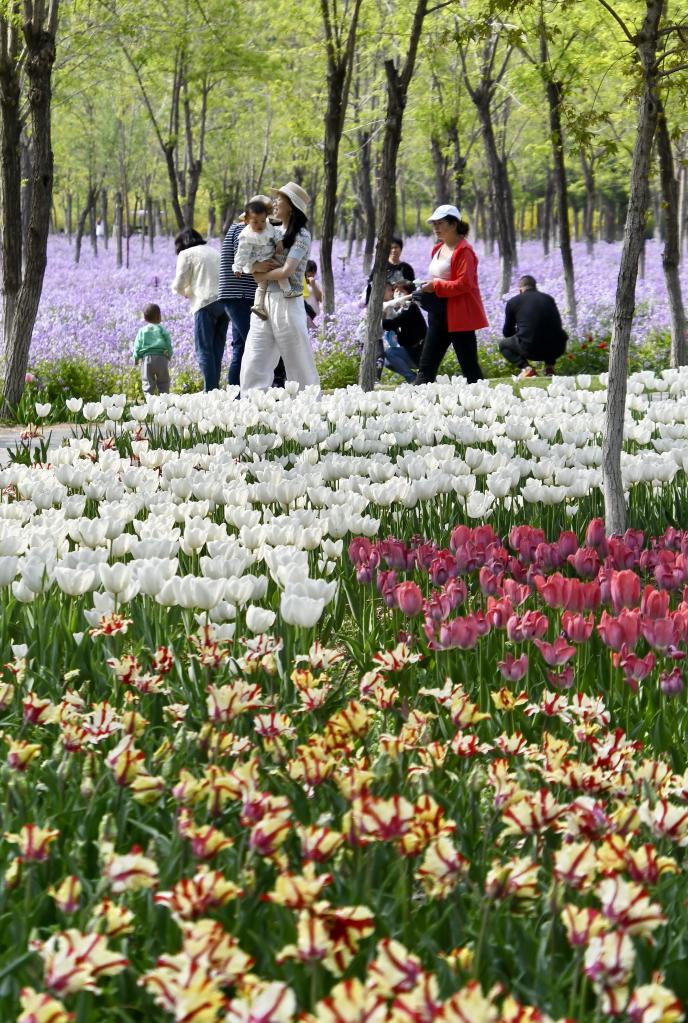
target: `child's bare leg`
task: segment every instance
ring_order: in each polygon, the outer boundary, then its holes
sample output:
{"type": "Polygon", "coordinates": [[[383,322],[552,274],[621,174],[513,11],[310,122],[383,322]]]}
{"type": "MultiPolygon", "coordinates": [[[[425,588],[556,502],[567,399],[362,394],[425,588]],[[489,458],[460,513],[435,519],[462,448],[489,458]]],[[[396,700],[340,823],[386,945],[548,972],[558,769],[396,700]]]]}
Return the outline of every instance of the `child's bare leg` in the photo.
{"type": "Polygon", "coordinates": [[[251,308],[251,312],[255,313],[260,318],[266,321],[268,317],[265,305],[265,299],[267,287],[267,283],[263,282],[257,286],[254,301],[254,303],[251,308]]]}
{"type": "Polygon", "coordinates": [[[293,289],[287,277],[278,281],[280,287],[283,293],[285,298],[290,298],[303,297],[303,289],[293,289]]]}

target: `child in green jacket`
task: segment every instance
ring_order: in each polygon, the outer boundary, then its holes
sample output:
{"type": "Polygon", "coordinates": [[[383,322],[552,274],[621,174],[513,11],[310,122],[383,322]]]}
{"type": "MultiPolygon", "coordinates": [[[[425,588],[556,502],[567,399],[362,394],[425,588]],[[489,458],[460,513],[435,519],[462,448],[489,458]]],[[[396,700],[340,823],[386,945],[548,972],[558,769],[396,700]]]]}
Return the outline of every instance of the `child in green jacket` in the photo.
{"type": "Polygon", "coordinates": [[[170,387],[169,363],[172,356],[172,346],[169,334],[161,324],[161,311],[158,305],[151,303],[144,307],[143,316],[146,323],[139,331],[135,339],[133,355],[135,363],[142,362],[142,387],[145,395],[153,393],[169,393],[170,387]]]}

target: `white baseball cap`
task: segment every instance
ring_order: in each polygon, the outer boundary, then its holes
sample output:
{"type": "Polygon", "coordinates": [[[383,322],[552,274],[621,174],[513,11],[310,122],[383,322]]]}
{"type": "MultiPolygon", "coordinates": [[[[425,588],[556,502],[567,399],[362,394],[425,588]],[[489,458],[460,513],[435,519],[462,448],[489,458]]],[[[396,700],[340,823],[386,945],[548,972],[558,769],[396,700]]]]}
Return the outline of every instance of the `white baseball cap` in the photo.
{"type": "Polygon", "coordinates": [[[462,219],[460,210],[456,206],[448,204],[442,204],[436,208],[432,214],[428,219],[428,223],[441,220],[448,216],[452,216],[458,220],[462,219]]]}

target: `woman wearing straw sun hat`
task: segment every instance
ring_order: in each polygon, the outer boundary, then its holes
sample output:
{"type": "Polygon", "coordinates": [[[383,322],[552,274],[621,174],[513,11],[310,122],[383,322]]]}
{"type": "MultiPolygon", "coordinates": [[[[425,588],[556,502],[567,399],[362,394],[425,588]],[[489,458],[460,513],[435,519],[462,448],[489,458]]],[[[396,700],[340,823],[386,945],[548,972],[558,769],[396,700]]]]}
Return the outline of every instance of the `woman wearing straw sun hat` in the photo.
{"type": "Polygon", "coordinates": [[[309,196],[298,183],[289,182],[281,188],[271,190],[275,196],[274,205],[275,216],[281,221],[284,230],[283,243],[285,254],[284,264],[280,266],[273,259],[253,266],[253,275],[259,284],[263,281],[267,283],[266,304],[267,320],[263,321],[252,313],[241,369],[240,386],[242,393],[253,389],[268,389],[272,383],[274,369],[281,356],[284,362],[288,380],[297,381],[301,386],[320,385],[309,338],[305,308],[302,298],[306,265],[310,250],[311,236],[307,229],[309,196]],[[278,281],[288,280],[291,293],[298,297],[287,297],[280,287],[278,281]]]}
{"type": "Polygon", "coordinates": [[[453,346],[463,373],[469,383],[482,379],[483,374],[478,360],[476,330],[488,325],[479,289],[477,272],[478,260],[466,237],[470,228],[455,205],[443,204],[434,211],[428,222],[432,224],[437,242],[432,251],[432,259],[428,270],[429,280],[420,288],[426,294],[421,304],[428,310],[428,330],[421,356],[416,384],[433,382],[449,345],[453,346]]]}

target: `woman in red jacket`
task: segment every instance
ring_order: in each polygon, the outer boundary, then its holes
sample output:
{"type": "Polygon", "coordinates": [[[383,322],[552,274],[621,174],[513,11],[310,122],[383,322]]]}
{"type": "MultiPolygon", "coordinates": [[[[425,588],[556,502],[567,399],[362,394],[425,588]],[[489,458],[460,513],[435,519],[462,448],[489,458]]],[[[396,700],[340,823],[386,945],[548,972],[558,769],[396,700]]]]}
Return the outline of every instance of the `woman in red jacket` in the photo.
{"type": "Polygon", "coordinates": [[[456,206],[440,205],[430,218],[438,244],[433,248],[428,280],[421,288],[428,295],[423,304],[428,312],[428,331],[423,347],[416,384],[433,382],[449,345],[453,345],[463,374],[470,383],[484,378],[478,361],[476,331],[488,325],[479,289],[477,274],[478,258],[466,238],[469,229],[456,206]]]}

